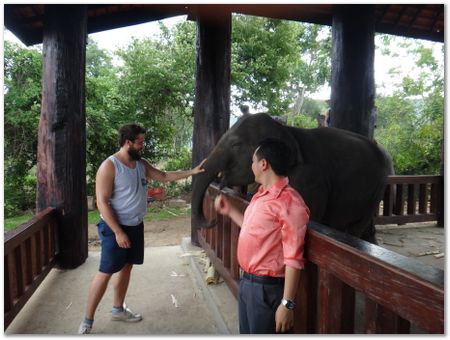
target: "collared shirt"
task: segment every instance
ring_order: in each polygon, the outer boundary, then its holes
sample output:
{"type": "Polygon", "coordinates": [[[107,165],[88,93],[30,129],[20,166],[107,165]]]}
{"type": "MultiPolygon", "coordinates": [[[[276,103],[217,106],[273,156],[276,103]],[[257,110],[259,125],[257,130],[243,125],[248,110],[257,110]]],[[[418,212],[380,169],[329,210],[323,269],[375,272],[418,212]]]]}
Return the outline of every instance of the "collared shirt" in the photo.
{"type": "Polygon", "coordinates": [[[304,258],[303,258],[306,228],[309,218],[309,210],[299,193],[289,185],[288,177],[284,177],[267,190],[261,186],[252,199],[244,214],[244,218],[239,237],[237,252],[238,262],[243,270],[252,274],[261,276],[284,277],[285,273],[285,265],[298,269],[303,269],[304,265],[304,258]]]}

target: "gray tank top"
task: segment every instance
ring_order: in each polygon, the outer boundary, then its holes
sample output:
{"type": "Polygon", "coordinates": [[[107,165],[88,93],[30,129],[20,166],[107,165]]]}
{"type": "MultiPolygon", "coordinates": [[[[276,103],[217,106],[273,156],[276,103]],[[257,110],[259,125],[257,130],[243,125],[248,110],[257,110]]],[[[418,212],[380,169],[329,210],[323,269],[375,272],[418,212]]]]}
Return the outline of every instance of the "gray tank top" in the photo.
{"type": "Polygon", "coordinates": [[[141,161],[136,161],[136,167],[132,169],[126,166],[115,157],[113,155],[107,158],[112,161],[115,167],[115,175],[113,191],[109,202],[115,213],[119,224],[131,226],[137,225],[142,222],[147,210],[147,180],[145,174],[145,164],[141,161]]]}

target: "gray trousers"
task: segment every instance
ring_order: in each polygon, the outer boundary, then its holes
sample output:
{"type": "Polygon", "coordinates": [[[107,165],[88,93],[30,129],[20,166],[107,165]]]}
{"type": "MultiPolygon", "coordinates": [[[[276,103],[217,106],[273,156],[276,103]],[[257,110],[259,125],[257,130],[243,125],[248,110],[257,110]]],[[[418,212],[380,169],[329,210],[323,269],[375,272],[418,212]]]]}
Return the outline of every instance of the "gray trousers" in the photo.
{"type": "Polygon", "coordinates": [[[281,302],[283,295],[284,287],[284,283],[270,284],[266,284],[255,282],[245,278],[241,278],[240,282],[238,302],[239,308],[239,328],[241,334],[275,334],[275,313],[281,302]]]}

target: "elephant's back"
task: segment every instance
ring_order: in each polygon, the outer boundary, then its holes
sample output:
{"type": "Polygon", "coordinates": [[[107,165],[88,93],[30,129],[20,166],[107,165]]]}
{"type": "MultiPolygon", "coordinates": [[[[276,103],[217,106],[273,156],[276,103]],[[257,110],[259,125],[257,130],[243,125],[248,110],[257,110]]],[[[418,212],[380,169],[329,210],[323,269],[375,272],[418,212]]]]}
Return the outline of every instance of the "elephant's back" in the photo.
{"type": "Polygon", "coordinates": [[[296,139],[301,150],[305,163],[314,164],[334,164],[342,166],[356,166],[367,167],[361,163],[369,162],[373,165],[378,164],[380,168],[387,168],[389,160],[375,142],[371,141],[366,137],[350,131],[334,128],[299,129],[290,127],[291,132],[296,139]]]}

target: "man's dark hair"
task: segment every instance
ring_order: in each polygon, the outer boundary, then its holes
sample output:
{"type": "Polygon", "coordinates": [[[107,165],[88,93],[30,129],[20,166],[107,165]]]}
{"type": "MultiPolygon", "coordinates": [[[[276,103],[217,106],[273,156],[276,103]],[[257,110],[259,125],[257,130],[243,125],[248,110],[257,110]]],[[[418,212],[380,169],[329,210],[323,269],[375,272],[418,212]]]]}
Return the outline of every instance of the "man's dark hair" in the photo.
{"type": "Polygon", "coordinates": [[[119,143],[121,148],[124,145],[126,140],[129,140],[134,143],[139,134],[145,134],[146,130],[142,127],[134,123],[130,123],[132,124],[126,124],[122,126],[119,130],[119,143]]]}
{"type": "Polygon", "coordinates": [[[266,138],[259,142],[255,154],[258,160],[265,159],[270,165],[275,173],[279,176],[287,176],[291,163],[292,155],[292,151],[290,147],[284,142],[282,140],[270,137],[271,138],[266,138]]]}

